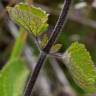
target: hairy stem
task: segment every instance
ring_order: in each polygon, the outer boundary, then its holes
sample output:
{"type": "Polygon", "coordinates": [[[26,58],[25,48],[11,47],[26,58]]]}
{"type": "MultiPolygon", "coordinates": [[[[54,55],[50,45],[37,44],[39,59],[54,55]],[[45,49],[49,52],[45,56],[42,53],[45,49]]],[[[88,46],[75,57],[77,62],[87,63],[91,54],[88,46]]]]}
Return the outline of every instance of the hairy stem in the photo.
{"type": "Polygon", "coordinates": [[[40,57],[34,70],[33,74],[31,74],[30,79],[27,85],[24,96],[31,96],[32,91],[35,83],[37,79],[39,73],[43,64],[44,64],[44,60],[45,61],[47,56],[49,53],[52,46],[55,42],[61,31],[65,22],[69,8],[70,4],[71,4],[71,0],[65,0],[64,2],[64,6],[62,10],[58,20],[56,24],[54,29],[53,30],[52,34],[49,40],[47,45],[46,46],[43,50],[43,52],[41,52],[40,57]]]}

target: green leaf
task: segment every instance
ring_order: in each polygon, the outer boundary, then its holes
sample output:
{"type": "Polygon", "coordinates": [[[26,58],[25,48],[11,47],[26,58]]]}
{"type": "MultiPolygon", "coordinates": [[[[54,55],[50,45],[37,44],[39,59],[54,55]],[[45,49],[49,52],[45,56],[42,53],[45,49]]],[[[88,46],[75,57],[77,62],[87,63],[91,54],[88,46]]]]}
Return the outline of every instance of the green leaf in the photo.
{"type": "Polygon", "coordinates": [[[51,53],[55,53],[59,51],[62,46],[62,44],[57,44],[53,45],[51,49],[51,53]]]}
{"type": "Polygon", "coordinates": [[[76,42],[72,44],[63,56],[63,59],[67,66],[70,72],[71,73],[74,80],[85,92],[90,94],[92,93],[96,93],[96,70],[93,62],[91,57],[89,53],[83,44],[76,42]]]}
{"type": "Polygon", "coordinates": [[[14,60],[13,60],[7,63],[3,69],[1,70],[0,75],[0,96],[23,96],[23,93],[26,81],[29,73],[28,69],[25,64],[25,61],[21,59],[16,59],[14,60]]]}
{"type": "Polygon", "coordinates": [[[32,5],[33,6],[30,6],[26,4],[21,3],[19,4],[12,8],[13,7],[7,7],[7,9],[9,13],[9,15],[13,21],[14,21],[18,24],[25,28],[27,31],[32,32],[34,36],[38,36],[42,34],[42,32],[43,32],[47,29],[48,25],[47,22],[48,18],[48,14],[45,14],[47,13],[39,8],[36,8],[36,7],[32,5]]]}
{"type": "Polygon", "coordinates": [[[45,47],[48,42],[48,38],[49,39],[47,35],[48,34],[44,34],[44,35],[40,43],[40,47],[43,48],[45,47]]]}

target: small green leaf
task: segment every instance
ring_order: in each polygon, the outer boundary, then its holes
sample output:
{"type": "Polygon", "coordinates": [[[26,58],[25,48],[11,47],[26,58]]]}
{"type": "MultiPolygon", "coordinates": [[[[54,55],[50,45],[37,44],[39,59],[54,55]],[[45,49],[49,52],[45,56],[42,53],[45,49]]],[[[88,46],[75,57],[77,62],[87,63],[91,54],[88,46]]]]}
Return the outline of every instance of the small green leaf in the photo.
{"type": "Polygon", "coordinates": [[[48,34],[44,34],[44,35],[40,43],[40,47],[43,48],[45,47],[48,42],[48,38],[49,39],[47,35],[48,34]]]}
{"type": "Polygon", "coordinates": [[[53,45],[51,49],[51,53],[55,53],[59,51],[62,46],[62,44],[57,44],[53,45]]]}
{"type": "Polygon", "coordinates": [[[7,7],[7,9],[9,13],[9,15],[13,21],[14,21],[18,24],[25,28],[27,31],[32,32],[34,36],[38,36],[42,34],[42,32],[43,32],[47,29],[48,25],[47,22],[48,18],[48,14],[45,14],[47,13],[39,8],[34,7],[33,5],[31,6],[30,6],[26,4],[21,3],[19,4],[12,8],[13,7],[7,7]]]}
{"type": "Polygon", "coordinates": [[[0,96],[23,96],[23,93],[27,78],[29,74],[28,68],[26,67],[25,62],[24,60],[20,59],[17,59],[13,60],[7,63],[3,69],[1,70],[0,75],[0,96]]]}
{"type": "Polygon", "coordinates": [[[72,75],[72,76],[74,80],[85,92],[90,94],[92,93],[96,93],[96,70],[94,64],[90,55],[89,52],[88,52],[83,44],[76,42],[71,45],[63,56],[63,59],[69,70],[72,75]]]}

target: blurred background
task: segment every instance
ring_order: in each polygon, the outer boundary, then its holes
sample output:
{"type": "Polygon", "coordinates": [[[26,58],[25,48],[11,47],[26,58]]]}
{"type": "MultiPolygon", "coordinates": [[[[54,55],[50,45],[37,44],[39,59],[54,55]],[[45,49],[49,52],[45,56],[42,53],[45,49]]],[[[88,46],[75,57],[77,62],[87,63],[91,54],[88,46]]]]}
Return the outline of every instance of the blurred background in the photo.
{"type": "MultiPolygon", "coordinates": [[[[73,1],[68,15],[68,20],[65,25],[61,34],[57,42],[63,44],[62,48],[60,49],[60,53],[61,53],[65,52],[68,47],[69,47],[71,43],[75,41],[79,41],[85,44],[87,48],[90,52],[93,60],[96,62],[96,21],[96,0],[71,0],[73,1]]],[[[0,69],[2,69],[8,60],[12,51],[12,49],[14,45],[15,39],[18,33],[18,27],[11,21],[9,22],[8,20],[9,18],[7,13],[5,9],[7,5],[13,6],[18,3],[21,2],[29,2],[33,4],[38,7],[40,7],[46,11],[50,14],[49,17],[48,23],[49,25],[48,33],[49,35],[52,29],[53,29],[55,24],[57,20],[61,9],[62,9],[64,0],[32,0],[34,1],[28,0],[0,0],[0,69]]],[[[83,90],[82,90],[77,86],[73,80],[71,75],[68,71],[66,67],[63,62],[57,59],[50,57],[52,58],[48,58],[47,62],[45,64],[42,69],[33,92],[33,95],[31,96],[85,96],[83,90]]],[[[35,46],[32,42],[31,36],[30,35],[25,46],[25,48],[23,54],[26,58],[26,59],[33,69],[35,65],[39,55],[37,54],[39,53],[35,46]]]]}

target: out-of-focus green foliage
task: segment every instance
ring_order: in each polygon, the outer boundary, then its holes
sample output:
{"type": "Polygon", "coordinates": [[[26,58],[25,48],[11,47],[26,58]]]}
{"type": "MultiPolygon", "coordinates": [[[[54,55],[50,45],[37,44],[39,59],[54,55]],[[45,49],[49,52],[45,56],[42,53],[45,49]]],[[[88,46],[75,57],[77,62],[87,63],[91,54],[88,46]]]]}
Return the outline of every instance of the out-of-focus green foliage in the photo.
{"type": "Polygon", "coordinates": [[[0,72],[0,96],[23,96],[24,87],[26,83],[26,82],[29,72],[28,68],[26,67],[25,60],[21,59],[17,59],[19,58],[12,60],[8,62],[0,72]]]}

